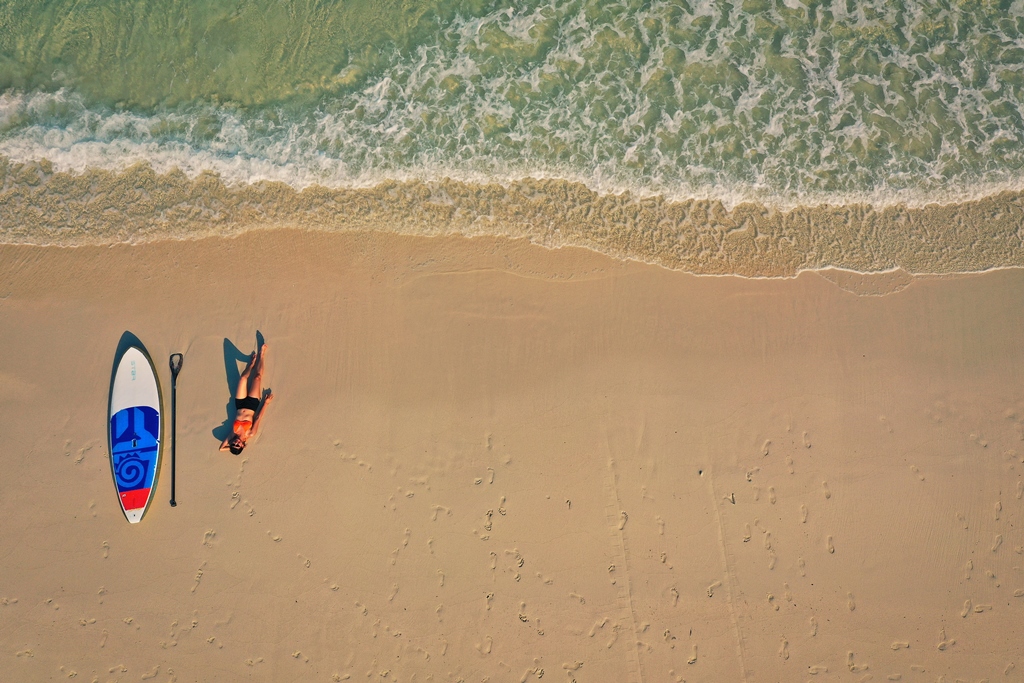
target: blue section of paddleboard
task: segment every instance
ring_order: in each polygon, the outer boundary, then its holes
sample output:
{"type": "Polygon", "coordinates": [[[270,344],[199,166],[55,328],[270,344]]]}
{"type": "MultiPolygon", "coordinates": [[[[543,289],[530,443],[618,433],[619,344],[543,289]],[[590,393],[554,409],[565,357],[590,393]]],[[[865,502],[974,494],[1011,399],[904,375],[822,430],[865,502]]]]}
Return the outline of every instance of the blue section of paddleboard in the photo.
{"type": "Polygon", "coordinates": [[[141,489],[152,488],[156,474],[159,445],[160,417],[156,409],[148,406],[136,406],[120,410],[110,419],[111,449],[116,484],[119,493],[141,489]]]}

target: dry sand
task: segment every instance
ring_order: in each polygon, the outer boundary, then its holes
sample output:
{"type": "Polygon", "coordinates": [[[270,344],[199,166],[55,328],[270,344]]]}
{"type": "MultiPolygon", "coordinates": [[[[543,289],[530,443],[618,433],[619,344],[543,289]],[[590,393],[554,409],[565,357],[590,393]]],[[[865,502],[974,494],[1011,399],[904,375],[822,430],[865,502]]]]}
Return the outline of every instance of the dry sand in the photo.
{"type": "Polygon", "coordinates": [[[1024,680],[1024,483],[1024,307],[1024,271],[941,279],[802,275],[789,281],[696,277],[571,249],[551,251],[519,241],[276,231],[235,238],[114,247],[0,248],[0,680],[166,681],[639,681],[1024,680]],[[178,508],[170,509],[167,449],[156,501],[140,525],[128,525],[118,507],[106,451],[106,399],[114,349],[125,329],[140,336],[156,360],[167,401],[169,353],[186,353],[178,385],[178,508]],[[238,458],[218,451],[213,432],[227,419],[230,391],[225,338],[248,354],[257,328],[271,345],[267,383],[278,394],[259,440],[238,458]]]}

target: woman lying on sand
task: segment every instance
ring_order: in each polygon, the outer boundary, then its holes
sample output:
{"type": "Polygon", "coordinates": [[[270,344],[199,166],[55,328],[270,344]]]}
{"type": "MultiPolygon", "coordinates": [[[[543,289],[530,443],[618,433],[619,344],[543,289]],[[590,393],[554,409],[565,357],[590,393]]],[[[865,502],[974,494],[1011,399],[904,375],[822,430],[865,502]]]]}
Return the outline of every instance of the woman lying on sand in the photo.
{"type": "Polygon", "coordinates": [[[262,399],[262,379],[267,345],[263,344],[258,353],[253,352],[245,369],[240,376],[234,399],[236,414],[231,433],[222,443],[220,451],[229,450],[236,455],[240,454],[250,438],[256,436],[267,405],[273,400],[273,394],[268,391],[266,397],[262,399]]]}

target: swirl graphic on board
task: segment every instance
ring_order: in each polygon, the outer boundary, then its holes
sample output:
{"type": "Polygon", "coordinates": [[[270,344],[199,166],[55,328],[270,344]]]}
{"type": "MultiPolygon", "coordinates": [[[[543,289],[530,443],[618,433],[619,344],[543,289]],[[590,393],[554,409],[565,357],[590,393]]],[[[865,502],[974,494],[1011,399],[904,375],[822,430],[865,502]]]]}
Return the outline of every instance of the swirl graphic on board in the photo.
{"type": "Polygon", "coordinates": [[[142,488],[147,478],[148,470],[150,463],[139,458],[133,453],[126,455],[120,459],[116,466],[115,473],[119,488],[125,490],[130,490],[142,488]]]}

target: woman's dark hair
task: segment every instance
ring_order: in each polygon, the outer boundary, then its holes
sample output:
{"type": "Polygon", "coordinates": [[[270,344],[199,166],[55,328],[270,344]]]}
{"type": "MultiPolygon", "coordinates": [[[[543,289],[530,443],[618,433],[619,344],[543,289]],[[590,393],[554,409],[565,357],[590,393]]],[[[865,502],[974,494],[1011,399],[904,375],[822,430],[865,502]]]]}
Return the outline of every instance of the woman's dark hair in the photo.
{"type": "Polygon", "coordinates": [[[234,455],[238,455],[244,450],[244,446],[229,445],[230,452],[234,455]]]}

